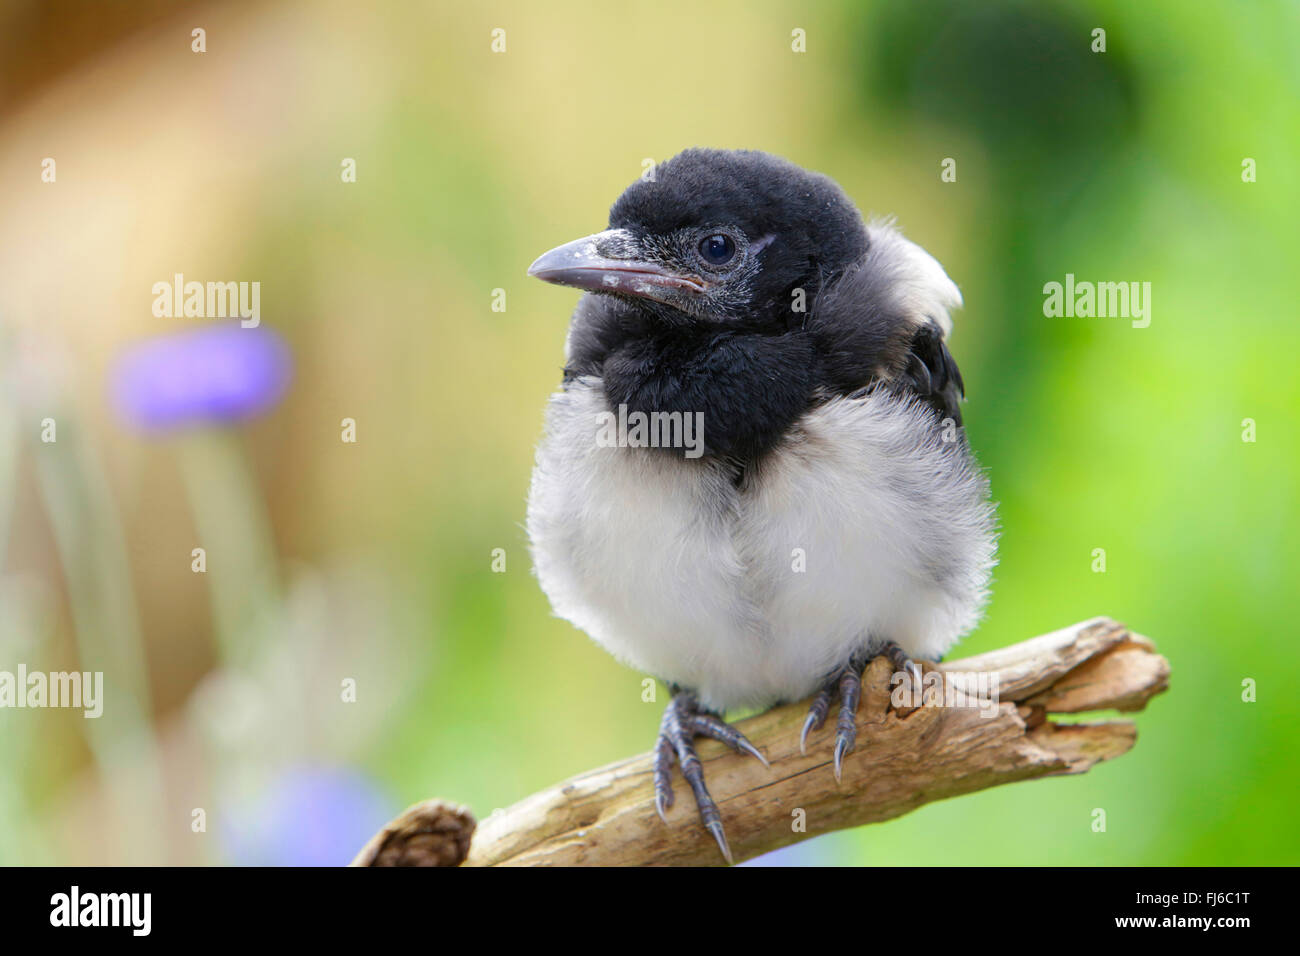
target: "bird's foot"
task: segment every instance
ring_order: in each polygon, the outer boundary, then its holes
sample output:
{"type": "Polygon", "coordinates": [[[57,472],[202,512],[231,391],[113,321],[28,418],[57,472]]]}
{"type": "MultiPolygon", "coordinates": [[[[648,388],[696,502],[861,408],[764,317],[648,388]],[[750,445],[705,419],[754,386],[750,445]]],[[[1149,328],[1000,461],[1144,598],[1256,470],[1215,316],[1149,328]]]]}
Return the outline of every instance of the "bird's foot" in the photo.
{"type": "Polygon", "coordinates": [[[899,645],[893,642],[888,642],[881,651],[881,655],[889,659],[894,668],[895,673],[903,673],[908,675],[911,681],[915,699],[920,699],[923,677],[921,668],[917,662],[908,656],[899,645]]]}
{"type": "Polygon", "coordinates": [[[739,752],[750,753],[768,767],[768,760],[741,732],[703,708],[692,693],[677,693],[665,709],[654,753],[654,784],[656,808],[661,818],[667,823],[666,811],[674,802],[671,776],[672,762],[675,757],[694,795],[703,824],[713,836],[728,864],[733,861],[717,805],[705,785],[702,766],[692,742],[696,736],[707,736],[726,744],[739,752]]]}
{"type": "MultiPolygon", "coordinates": [[[[834,754],[834,773],[837,781],[841,780],[843,759],[854,747],[857,735],[856,716],[862,689],[861,676],[870,659],[855,656],[831,675],[812,701],[800,738],[800,753],[806,753],[806,740],[810,731],[820,729],[826,721],[832,701],[838,699],[839,703],[834,754]]],[[[908,673],[919,691],[921,684],[921,669],[896,643],[890,642],[883,646],[877,656],[885,656],[897,671],[908,673]]]]}

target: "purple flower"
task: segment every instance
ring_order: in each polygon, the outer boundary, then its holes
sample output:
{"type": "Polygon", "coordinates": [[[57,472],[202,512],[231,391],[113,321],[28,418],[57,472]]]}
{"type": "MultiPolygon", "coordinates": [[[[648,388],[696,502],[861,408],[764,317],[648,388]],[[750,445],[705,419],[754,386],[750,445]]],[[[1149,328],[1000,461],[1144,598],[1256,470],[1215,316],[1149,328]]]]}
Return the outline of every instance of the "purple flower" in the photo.
{"type": "Polygon", "coordinates": [[[293,375],[289,348],[280,336],[265,327],[244,328],[237,324],[212,325],[135,344],[120,357],[112,373],[112,390],[116,405],[125,419],[141,429],[154,430],[186,425],[239,422],[266,412],[281,400],[293,375]]]}
{"type": "Polygon", "coordinates": [[[301,767],[282,774],[261,794],[227,814],[221,832],[228,857],[236,865],[273,866],[341,866],[349,863],[364,844],[395,814],[392,802],[370,778],[353,769],[334,767],[301,767]]]}

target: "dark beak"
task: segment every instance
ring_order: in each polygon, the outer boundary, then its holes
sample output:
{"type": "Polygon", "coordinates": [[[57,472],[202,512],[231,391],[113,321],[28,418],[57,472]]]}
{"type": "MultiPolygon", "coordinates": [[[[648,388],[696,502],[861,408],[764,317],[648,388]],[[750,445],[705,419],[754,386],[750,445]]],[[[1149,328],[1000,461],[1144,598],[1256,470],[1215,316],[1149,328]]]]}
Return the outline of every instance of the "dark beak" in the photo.
{"type": "Polygon", "coordinates": [[[698,276],[676,272],[645,257],[635,236],[623,230],[608,230],[561,245],[543,254],[528,268],[528,274],[548,282],[595,292],[618,293],[674,304],[684,295],[698,294],[707,290],[704,281],[698,276]]]}

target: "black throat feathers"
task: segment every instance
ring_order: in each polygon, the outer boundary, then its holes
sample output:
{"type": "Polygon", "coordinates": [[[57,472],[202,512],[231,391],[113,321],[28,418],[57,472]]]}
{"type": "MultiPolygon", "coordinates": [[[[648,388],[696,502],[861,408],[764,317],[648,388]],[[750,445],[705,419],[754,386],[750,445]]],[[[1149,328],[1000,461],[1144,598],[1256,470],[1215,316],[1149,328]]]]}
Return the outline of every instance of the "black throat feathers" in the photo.
{"type": "Polygon", "coordinates": [[[817,308],[810,316],[794,315],[788,327],[731,327],[716,323],[664,323],[661,316],[622,299],[603,295],[586,295],[579,303],[571,327],[565,382],[589,375],[600,379],[611,411],[703,413],[704,455],[731,460],[743,469],[777,445],[802,415],[827,400],[880,386],[924,400],[936,411],[936,422],[949,417],[960,427],[961,378],[936,325],[908,321],[892,310],[863,309],[856,295],[857,308],[817,308]]]}

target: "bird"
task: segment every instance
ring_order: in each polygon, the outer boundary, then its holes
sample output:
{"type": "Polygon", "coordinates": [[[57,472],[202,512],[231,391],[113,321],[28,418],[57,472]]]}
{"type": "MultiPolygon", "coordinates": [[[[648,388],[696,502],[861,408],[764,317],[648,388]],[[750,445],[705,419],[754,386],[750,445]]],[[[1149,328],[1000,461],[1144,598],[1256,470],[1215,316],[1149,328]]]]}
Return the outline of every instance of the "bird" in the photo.
{"type": "Polygon", "coordinates": [[[947,344],[961,293],[939,263],[889,220],[866,219],[834,180],[764,151],[689,148],[636,180],[613,202],[606,229],[551,249],[532,262],[527,275],[583,291],[569,322],[561,381],[549,400],[528,493],[526,528],[535,574],[555,614],[576,626],[623,663],[660,680],[670,690],[652,757],[656,812],[667,822],[674,762],[693,794],[702,823],[729,864],[733,859],[719,807],[709,792],[694,740],[710,737],[768,764],[766,756],[725,719],[728,712],[812,698],[800,741],[801,751],[838,704],[832,767],[837,779],[856,742],[856,715],[865,665],[883,654],[899,672],[920,680],[918,660],[936,661],[977,624],[988,600],[999,531],[988,478],[971,451],[960,411],[965,385],[947,344]]]}

